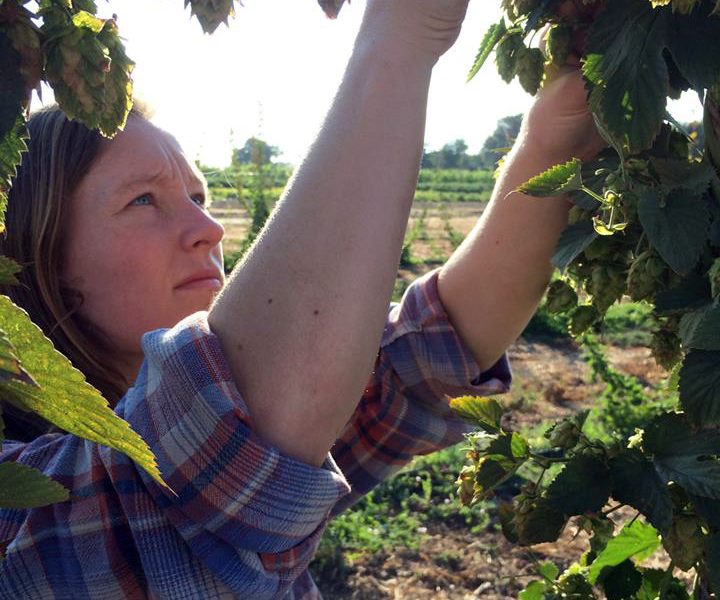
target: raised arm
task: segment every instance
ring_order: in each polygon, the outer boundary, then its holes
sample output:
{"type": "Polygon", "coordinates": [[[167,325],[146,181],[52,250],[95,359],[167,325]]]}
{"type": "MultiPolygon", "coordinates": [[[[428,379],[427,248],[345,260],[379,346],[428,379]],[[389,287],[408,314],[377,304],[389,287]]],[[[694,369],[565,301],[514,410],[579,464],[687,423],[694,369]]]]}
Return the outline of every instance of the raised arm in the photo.
{"type": "Polygon", "coordinates": [[[481,369],[489,368],[520,334],[536,309],[552,274],[551,258],[560,234],[566,226],[570,203],[564,198],[532,198],[513,191],[532,177],[555,165],[574,158],[590,159],[604,147],[587,109],[585,88],[578,69],[567,67],[559,77],[541,91],[535,103],[524,119],[520,134],[505,164],[488,207],[470,234],[442,268],[438,279],[438,291],[449,316],[459,334],[472,350],[481,369]]]}
{"type": "Polygon", "coordinates": [[[244,261],[238,266],[210,311],[209,323],[221,342],[238,387],[248,405],[256,432],[283,452],[311,464],[320,465],[358,403],[376,358],[393,286],[417,176],[423,140],[427,96],[432,66],[457,37],[468,0],[368,0],[365,16],[342,84],[314,145],[290,183],[262,234],[244,261]]]}

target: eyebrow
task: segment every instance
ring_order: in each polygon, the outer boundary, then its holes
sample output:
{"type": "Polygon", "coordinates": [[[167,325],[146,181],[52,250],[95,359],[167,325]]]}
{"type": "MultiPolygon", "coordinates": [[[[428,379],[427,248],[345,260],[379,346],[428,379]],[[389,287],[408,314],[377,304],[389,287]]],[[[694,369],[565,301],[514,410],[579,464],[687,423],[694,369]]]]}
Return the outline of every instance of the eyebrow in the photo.
{"type": "MultiPolygon", "coordinates": [[[[152,184],[167,178],[165,173],[161,170],[154,173],[149,173],[136,177],[120,180],[114,187],[112,191],[114,193],[131,185],[141,186],[145,184],[152,184]]],[[[207,194],[208,188],[207,181],[204,176],[198,177],[194,171],[190,170],[188,172],[189,176],[188,179],[189,183],[200,185],[207,194]]]]}

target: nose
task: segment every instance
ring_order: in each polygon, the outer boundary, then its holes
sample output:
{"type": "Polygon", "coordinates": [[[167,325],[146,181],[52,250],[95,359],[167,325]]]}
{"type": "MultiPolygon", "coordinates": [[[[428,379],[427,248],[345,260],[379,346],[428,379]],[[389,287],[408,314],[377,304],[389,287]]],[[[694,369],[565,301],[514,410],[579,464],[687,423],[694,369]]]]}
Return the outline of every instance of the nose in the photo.
{"type": "Polygon", "coordinates": [[[221,243],[225,233],[224,226],[205,209],[200,206],[193,200],[188,198],[188,208],[181,238],[181,243],[184,249],[191,250],[198,247],[206,246],[211,249],[221,243]]]}

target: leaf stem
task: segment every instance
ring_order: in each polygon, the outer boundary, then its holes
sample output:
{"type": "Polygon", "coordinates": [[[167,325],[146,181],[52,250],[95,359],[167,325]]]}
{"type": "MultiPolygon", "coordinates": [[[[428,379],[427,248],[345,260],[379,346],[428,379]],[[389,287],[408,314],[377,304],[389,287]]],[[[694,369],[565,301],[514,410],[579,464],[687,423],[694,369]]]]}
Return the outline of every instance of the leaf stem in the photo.
{"type": "Polygon", "coordinates": [[[602,204],[606,204],[606,200],[601,196],[596,193],[591,189],[584,185],[582,185],[581,190],[590,196],[597,201],[602,204]]]}

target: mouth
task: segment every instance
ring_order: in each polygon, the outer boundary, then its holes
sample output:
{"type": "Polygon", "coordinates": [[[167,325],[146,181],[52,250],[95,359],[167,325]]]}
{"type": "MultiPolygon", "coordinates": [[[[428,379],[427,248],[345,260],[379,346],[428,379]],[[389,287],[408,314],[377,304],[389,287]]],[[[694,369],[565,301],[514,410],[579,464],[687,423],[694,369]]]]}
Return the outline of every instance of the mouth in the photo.
{"type": "Polygon", "coordinates": [[[174,288],[177,290],[205,290],[220,291],[224,284],[224,279],[221,274],[214,270],[205,270],[194,274],[184,280],[174,288]]]}

